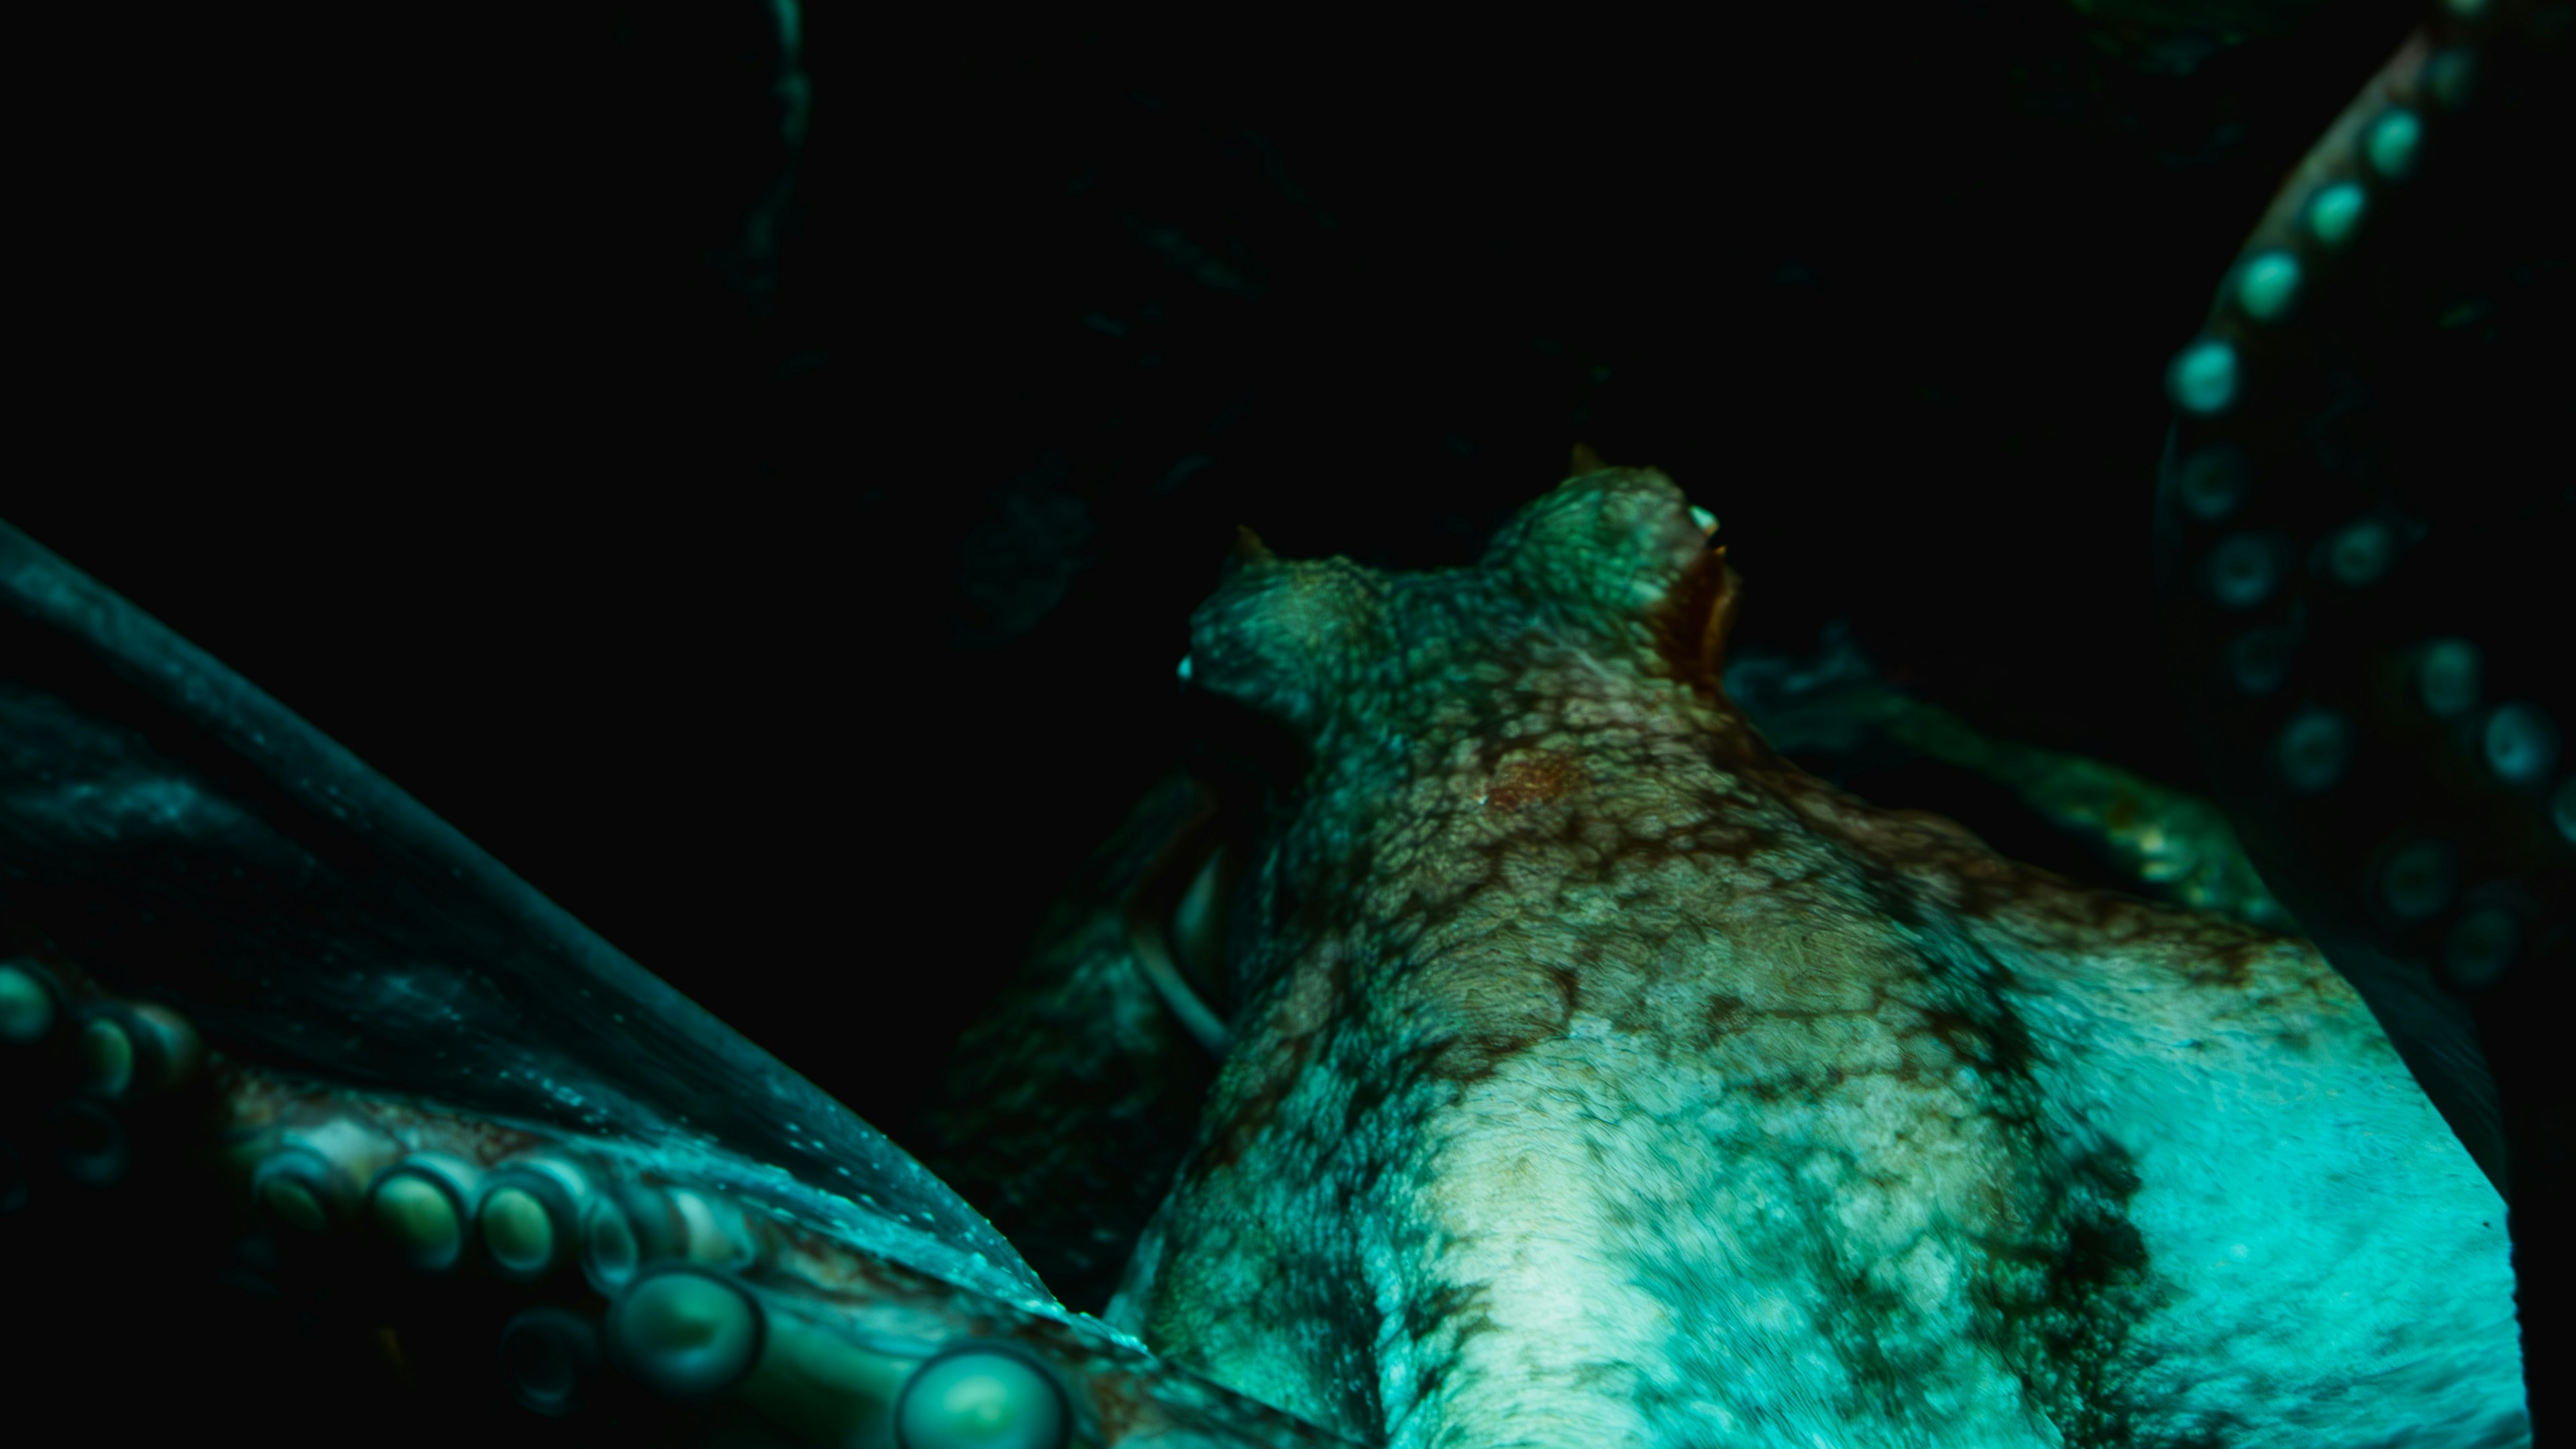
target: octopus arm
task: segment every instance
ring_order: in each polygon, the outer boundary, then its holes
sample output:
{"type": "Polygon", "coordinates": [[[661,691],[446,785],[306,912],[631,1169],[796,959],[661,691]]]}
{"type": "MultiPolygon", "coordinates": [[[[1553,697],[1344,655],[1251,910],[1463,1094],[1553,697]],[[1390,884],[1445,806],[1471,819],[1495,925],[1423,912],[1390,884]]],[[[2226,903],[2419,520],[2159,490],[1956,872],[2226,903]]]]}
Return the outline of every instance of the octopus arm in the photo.
{"type": "Polygon", "coordinates": [[[369,768],[224,667],[7,525],[0,523],[0,1241],[15,1314],[44,1331],[16,1363],[139,1436],[203,1417],[269,1420],[271,1437],[410,1442],[897,1444],[1320,1446],[1333,1437],[1200,1379],[1058,1301],[1008,1242],[956,1193],[857,1116],[606,943],[369,768]]]}

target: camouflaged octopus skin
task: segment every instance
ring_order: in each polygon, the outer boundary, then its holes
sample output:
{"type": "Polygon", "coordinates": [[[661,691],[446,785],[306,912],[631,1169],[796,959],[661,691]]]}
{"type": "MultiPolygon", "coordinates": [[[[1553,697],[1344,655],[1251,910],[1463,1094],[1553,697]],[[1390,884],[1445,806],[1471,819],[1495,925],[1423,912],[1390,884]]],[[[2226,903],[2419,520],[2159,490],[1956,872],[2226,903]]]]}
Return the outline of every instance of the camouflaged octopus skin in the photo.
{"type": "Polygon", "coordinates": [[[1143,1239],[1108,1316],[1224,1382],[1357,1438],[1403,1448],[1607,1445],[2495,1445],[2527,1441],[2503,1204],[2418,1089],[2354,993],[2306,943],[2092,889],[2008,862],[1943,820],[1874,809],[1803,774],[1767,748],[1716,687],[1736,581],[1665,476],[1612,469],[1571,479],[1519,515],[1476,568],[1408,576],[1251,553],[1192,620],[1195,682],[1290,726],[1312,759],[1238,897],[1235,1039],[1180,1177],[1143,1239]]]}

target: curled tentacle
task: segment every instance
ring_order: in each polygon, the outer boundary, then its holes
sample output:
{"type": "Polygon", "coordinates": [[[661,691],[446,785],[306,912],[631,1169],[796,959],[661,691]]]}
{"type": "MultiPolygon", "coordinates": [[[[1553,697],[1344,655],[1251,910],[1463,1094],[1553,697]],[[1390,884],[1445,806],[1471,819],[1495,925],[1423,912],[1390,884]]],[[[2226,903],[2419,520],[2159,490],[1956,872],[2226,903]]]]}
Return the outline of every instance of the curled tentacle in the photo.
{"type": "Polygon", "coordinates": [[[2459,0],[2436,9],[2331,125],[2263,214],[2166,379],[2176,409],[2158,494],[2159,571],[2173,674],[2204,745],[2215,789],[2267,883],[2366,998],[2452,1127],[2513,1202],[2527,1342],[2554,1343],[2562,1274],[2546,1225],[2564,1219],[2566,1089],[2542,1005],[2576,950],[2576,786],[2561,740],[2576,711],[2552,617],[2564,612],[2557,578],[2576,496],[2546,477],[2535,420],[2560,388],[2514,359],[2553,355],[2565,317],[2550,280],[2565,225],[2529,199],[2565,126],[2565,7],[2459,0]]]}

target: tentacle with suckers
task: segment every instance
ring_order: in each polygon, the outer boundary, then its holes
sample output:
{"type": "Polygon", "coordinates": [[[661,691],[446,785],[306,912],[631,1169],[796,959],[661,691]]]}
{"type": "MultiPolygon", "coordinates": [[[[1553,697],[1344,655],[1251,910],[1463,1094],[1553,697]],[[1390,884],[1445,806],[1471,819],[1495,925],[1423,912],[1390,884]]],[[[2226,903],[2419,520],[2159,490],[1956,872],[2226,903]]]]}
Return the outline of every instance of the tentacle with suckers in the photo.
{"type": "MultiPolygon", "coordinates": [[[[2537,442],[2523,400],[2558,396],[2512,359],[2556,352],[2546,250],[2563,245],[2565,227],[2528,199],[2565,123],[2568,6],[2448,0],[2367,83],[2278,191],[2166,378],[2175,411],[2157,498],[2158,571],[2172,675],[2202,740],[2214,787],[2269,885],[2366,998],[2454,1129],[2512,1202],[2529,1362],[2551,1361],[2558,1258],[2541,1225],[2565,1222],[2567,1090],[2542,1007],[2576,940],[2576,780],[2560,741],[2576,716],[2564,654],[2557,563],[2576,518],[2569,489],[2518,451],[2537,442]]],[[[2534,1376],[2535,1418],[2550,1386],[2534,1376]]]]}
{"type": "MultiPolygon", "coordinates": [[[[370,1443],[530,1437],[548,1442],[963,1446],[1325,1445],[1340,1441],[1147,1354],[1131,1339],[1063,1308],[971,1208],[861,1121],[604,945],[338,747],[123,601],[0,524],[0,1243],[14,1309],[30,1325],[100,1305],[113,1325],[171,1327],[183,1301],[219,1298],[218,1324],[268,1303],[304,1330],[244,1372],[278,1384],[272,1440],[303,1424],[345,1443],[326,1402],[366,1416],[370,1443]]],[[[43,1381],[131,1427],[165,1395],[187,1396],[186,1366],[217,1351],[187,1334],[151,1375],[161,1393],[123,1405],[74,1391],[90,1372],[119,1381],[128,1344],[67,1340],[17,1351],[12,1382],[43,1381]]]]}

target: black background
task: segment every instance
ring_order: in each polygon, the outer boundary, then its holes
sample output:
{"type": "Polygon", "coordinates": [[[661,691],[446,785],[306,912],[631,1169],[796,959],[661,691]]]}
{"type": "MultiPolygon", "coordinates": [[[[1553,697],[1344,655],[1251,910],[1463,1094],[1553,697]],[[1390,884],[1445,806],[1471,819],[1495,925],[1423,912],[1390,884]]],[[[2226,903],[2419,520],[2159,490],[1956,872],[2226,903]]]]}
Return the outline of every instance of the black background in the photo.
{"type": "Polygon", "coordinates": [[[743,224],[783,168],[770,11],[754,3],[313,16],[222,11],[30,47],[44,90],[21,180],[27,444],[0,513],[304,714],[633,956],[903,1141],[948,1050],[1082,854],[1175,755],[1173,667],[1237,522],[1284,551],[1412,567],[1465,561],[1502,516],[1561,477],[1571,443],[1664,469],[1718,515],[1748,587],[1743,646],[1804,651],[1838,618],[1904,683],[2005,737],[2099,755],[2184,786],[2199,776],[2155,652],[2148,511],[2167,414],[2159,379],[2279,178],[2418,16],[2386,1],[2246,13],[2244,41],[2177,65],[2209,25],[2164,26],[2030,1],[1735,13],[1664,32],[1571,18],[1521,29],[1038,30],[996,16],[939,32],[837,5],[804,16],[814,111],[774,269],[746,253],[743,224]]]}

